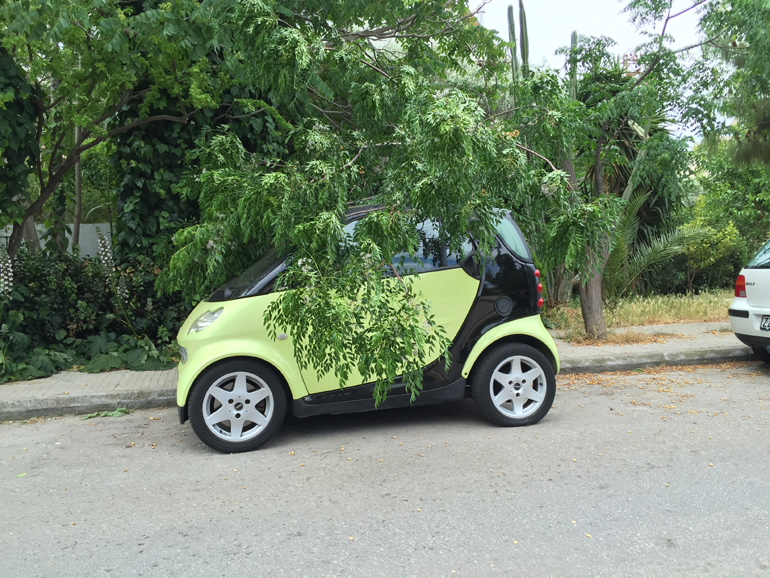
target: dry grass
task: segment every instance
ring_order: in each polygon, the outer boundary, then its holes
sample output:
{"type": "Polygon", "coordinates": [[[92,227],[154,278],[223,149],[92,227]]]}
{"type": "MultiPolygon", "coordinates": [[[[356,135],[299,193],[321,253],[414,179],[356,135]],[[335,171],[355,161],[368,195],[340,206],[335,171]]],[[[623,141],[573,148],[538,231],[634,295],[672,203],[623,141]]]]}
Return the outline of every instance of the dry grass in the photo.
{"type": "MultiPolygon", "coordinates": [[[[646,383],[660,385],[658,391],[663,392],[673,381],[672,376],[682,379],[684,384],[691,383],[682,375],[670,375],[674,374],[695,374],[702,370],[713,370],[728,374],[728,378],[734,378],[733,371],[756,370],[758,363],[754,362],[740,361],[742,362],[725,362],[717,364],[705,364],[674,366],[655,366],[626,371],[616,371],[593,374],[582,373],[576,374],[558,374],[557,379],[557,390],[579,390],[587,385],[599,385],[604,388],[614,387],[620,383],[629,383],[621,379],[624,377],[646,376],[646,383]]],[[[752,371],[744,376],[753,378],[764,374],[762,368],[758,371],[752,371]]],[[[651,403],[628,400],[634,405],[649,405],[651,403]]],[[[703,383],[697,375],[693,375],[693,380],[703,383]]]]}
{"type": "MultiPolygon", "coordinates": [[[[646,297],[635,297],[622,300],[613,306],[605,307],[605,319],[608,329],[617,328],[684,323],[709,322],[728,322],[727,310],[733,299],[733,293],[730,289],[693,295],[683,296],[669,295],[646,297]]],[[[591,344],[585,335],[583,320],[578,300],[573,300],[569,305],[548,312],[544,315],[554,328],[564,332],[564,339],[570,342],[591,344]]],[[[611,343],[620,344],[657,342],[655,340],[679,336],[660,334],[654,335],[628,331],[614,333],[604,344],[611,343]]]]}
{"type": "Polygon", "coordinates": [[[693,339],[695,337],[681,334],[663,333],[644,333],[627,329],[619,331],[609,331],[607,339],[603,341],[591,339],[587,337],[583,329],[566,332],[561,338],[575,345],[622,345],[637,344],[666,343],[668,339],[693,339]]]}

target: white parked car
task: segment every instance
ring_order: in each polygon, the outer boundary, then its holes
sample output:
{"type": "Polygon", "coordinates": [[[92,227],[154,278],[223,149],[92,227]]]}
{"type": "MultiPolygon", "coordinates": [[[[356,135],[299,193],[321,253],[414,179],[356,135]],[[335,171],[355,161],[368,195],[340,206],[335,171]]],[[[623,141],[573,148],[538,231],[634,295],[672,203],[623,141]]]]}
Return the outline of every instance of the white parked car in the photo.
{"type": "Polygon", "coordinates": [[[770,364],[770,241],[768,241],[741,271],[737,279],[735,289],[735,298],[728,311],[732,329],[738,339],[750,347],[758,359],[770,364]]]}

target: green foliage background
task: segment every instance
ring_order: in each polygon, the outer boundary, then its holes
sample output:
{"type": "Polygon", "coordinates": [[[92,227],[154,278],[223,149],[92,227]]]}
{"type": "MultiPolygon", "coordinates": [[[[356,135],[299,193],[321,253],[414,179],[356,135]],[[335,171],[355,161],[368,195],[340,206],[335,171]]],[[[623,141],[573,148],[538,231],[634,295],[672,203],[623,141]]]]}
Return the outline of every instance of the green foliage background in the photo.
{"type": "MultiPolygon", "coordinates": [[[[575,282],[583,288],[598,279],[598,303],[634,293],[686,291],[725,285],[770,231],[767,145],[769,72],[768,7],[752,0],[694,2],[689,8],[699,10],[703,45],[677,50],[672,35],[659,33],[674,17],[670,2],[629,0],[625,13],[649,37],[631,57],[617,58],[612,38],[574,35],[565,56],[565,73],[531,66],[524,5],[519,2],[519,39],[506,44],[478,23],[467,2],[243,0],[117,2],[113,0],[6,0],[0,4],[0,226],[13,225],[14,291],[2,301],[4,376],[14,375],[11,364],[48,371],[88,357],[103,369],[170,358],[173,333],[189,307],[273,248],[295,255],[283,280],[288,288],[263,321],[270,332],[279,325],[315,339],[295,351],[300,364],[343,378],[355,367],[376,383],[381,400],[397,372],[405,372],[411,390],[417,393],[426,350],[449,343],[409,285],[380,274],[395,253],[416,251],[415,223],[429,217],[438,221],[440,241],[453,250],[470,230],[482,253],[489,247],[497,209],[512,209],[532,246],[547,286],[568,300],[575,282]],[[114,223],[118,276],[130,295],[125,316],[94,261],[63,255],[55,233],[42,254],[17,253],[23,216],[32,216],[61,233],[72,212],[75,159],[83,162],[85,214],[114,223]],[[361,203],[379,204],[384,210],[366,217],[352,238],[341,229],[347,209],[361,203]],[[699,132],[705,142],[692,151],[690,141],[669,130],[674,125],[699,132]]],[[[516,30],[512,9],[508,28],[516,30]]]]}

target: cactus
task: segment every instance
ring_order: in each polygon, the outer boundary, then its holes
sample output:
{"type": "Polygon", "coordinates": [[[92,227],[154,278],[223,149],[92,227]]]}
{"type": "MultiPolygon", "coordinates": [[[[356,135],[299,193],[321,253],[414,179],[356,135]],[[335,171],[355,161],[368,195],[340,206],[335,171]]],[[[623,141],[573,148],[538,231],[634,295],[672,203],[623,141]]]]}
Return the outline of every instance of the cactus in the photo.
{"type": "Polygon", "coordinates": [[[577,31],[573,31],[571,38],[570,63],[569,71],[570,91],[570,95],[573,100],[577,100],[577,61],[574,52],[576,50],[578,43],[577,31]]]}
{"type": "Polygon", "coordinates": [[[529,47],[527,27],[525,10],[524,9],[523,0],[519,0],[520,16],[520,47],[522,59],[522,65],[521,69],[523,78],[527,78],[529,74],[529,47]]]}
{"type": "Polygon", "coordinates": [[[516,52],[516,36],[513,6],[509,5],[507,10],[508,20],[509,36],[511,59],[512,81],[515,85],[518,75],[518,60],[516,52]]]}

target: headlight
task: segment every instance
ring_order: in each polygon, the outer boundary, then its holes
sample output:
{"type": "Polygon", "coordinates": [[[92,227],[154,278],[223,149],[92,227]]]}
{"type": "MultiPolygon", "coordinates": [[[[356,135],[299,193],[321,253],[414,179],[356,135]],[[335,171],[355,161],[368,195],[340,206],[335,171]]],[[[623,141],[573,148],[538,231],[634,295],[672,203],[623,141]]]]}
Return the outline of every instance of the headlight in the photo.
{"type": "Polygon", "coordinates": [[[203,330],[209,326],[220,316],[223,311],[223,308],[220,308],[214,311],[208,311],[203,314],[194,322],[190,328],[187,333],[199,332],[203,330]]]}

